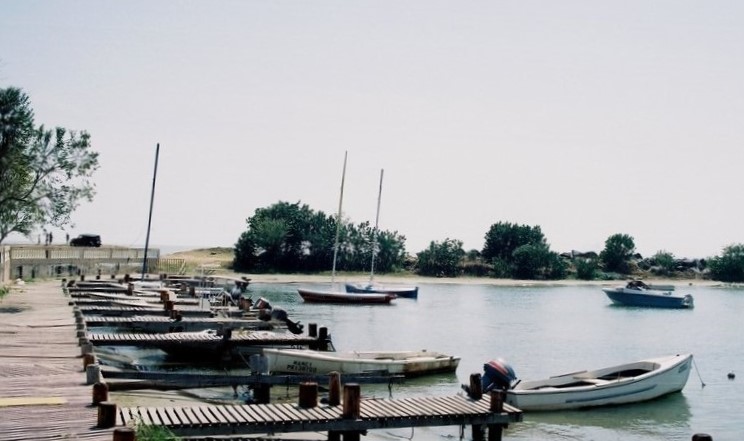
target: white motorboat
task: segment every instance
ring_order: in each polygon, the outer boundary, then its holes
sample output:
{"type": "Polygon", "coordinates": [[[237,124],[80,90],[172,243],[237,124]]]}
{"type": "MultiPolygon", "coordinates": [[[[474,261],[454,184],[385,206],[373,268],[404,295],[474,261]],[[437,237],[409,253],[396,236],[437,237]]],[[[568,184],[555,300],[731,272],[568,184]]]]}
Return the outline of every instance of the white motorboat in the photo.
{"type": "Polygon", "coordinates": [[[634,403],[653,399],[682,390],[687,382],[692,366],[693,354],[686,353],[669,356],[652,358],[595,370],[575,372],[534,381],[519,381],[510,367],[498,359],[484,364],[483,391],[499,388],[506,389],[506,403],[526,411],[541,411],[562,410],[634,403]]]}
{"type": "Polygon", "coordinates": [[[263,349],[263,354],[267,359],[269,370],[274,373],[315,374],[326,374],[334,371],[344,374],[380,373],[402,375],[409,377],[456,371],[460,357],[425,350],[417,351],[364,351],[342,352],[324,352],[312,350],[272,348],[263,349]]]}

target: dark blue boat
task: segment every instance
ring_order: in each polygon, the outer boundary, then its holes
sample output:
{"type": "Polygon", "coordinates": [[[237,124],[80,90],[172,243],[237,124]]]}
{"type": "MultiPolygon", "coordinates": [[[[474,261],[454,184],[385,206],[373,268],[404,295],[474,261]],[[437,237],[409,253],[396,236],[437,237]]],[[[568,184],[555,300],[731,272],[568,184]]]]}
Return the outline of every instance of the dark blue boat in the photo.
{"type": "Polygon", "coordinates": [[[690,294],[678,295],[670,290],[660,290],[652,289],[647,285],[641,281],[631,281],[625,287],[607,288],[602,288],[606,295],[616,304],[630,306],[683,309],[694,308],[694,303],[693,298],[690,294]]]}
{"type": "Polygon", "coordinates": [[[407,298],[417,298],[418,292],[418,286],[388,286],[371,283],[357,283],[359,284],[345,283],[346,292],[351,293],[377,293],[394,294],[398,297],[407,298]]]}

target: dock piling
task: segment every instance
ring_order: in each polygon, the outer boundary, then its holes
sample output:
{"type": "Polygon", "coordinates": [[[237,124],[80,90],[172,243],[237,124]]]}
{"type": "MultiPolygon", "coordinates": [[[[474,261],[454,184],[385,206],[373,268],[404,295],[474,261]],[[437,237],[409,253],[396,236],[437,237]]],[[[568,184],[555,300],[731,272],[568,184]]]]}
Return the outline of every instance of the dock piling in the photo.
{"type": "Polygon", "coordinates": [[[113,441],[136,441],[136,433],[134,429],[129,427],[121,427],[115,429],[113,433],[113,441]]]}
{"type": "Polygon", "coordinates": [[[116,425],[117,406],[114,402],[105,401],[99,403],[98,412],[97,424],[99,428],[110,428],[116,425]]]}
{"type": "Polygon", "coordinates": [[[331,406],[338,406],[340,403],[340,392],[341,388],[340,373],[336,371],[334,371],[329,374],[329,393],[328,404],[331,406]]]}
{"type": "Polygon", "coordinates": [[[100,403],[108,401],[108,394],[109,390],[107,384],[102,382],[98,382],[93,385],[92,392],[92,404],[97,405],[100,403]]]}
{"type": "Polygon", "coordinates": [[[313,408],[317,406],[318,400],[318,384],[315,382],[303,382],[299,384],[299,406],[303,408],[313,408]]]}

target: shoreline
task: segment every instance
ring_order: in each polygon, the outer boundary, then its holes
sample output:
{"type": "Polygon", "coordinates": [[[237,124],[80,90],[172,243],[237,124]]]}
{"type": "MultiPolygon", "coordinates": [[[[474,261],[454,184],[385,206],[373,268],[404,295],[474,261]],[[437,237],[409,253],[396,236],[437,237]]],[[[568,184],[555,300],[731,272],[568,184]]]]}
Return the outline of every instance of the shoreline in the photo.
{"type": "MultiPolygon", "coordinates": [[[[415,276],[390,276],[380,275],[375,277],[375,281],[384,284],[407,285],[446,284],[500,286],[507,287],[535,287],[592,286],[603,287],[621,285],[634,278],[620,280],[579,280],[575,279],[553,280],[525,280],[478,277],[439,278],[415,276]]],[[[331,284],[331,279],[329,275],[285,274],[251,274],[233,273],[237,275],[247,277],[252,283],[279,284],[310,283],[331,284]]],[[[643,278],[646,282],[657,285],[672,285],[676,287],[691,286],[728,286],[725,283],[711,280],[695,279],[643,278]]],[[[370,277],[361,275],[348,275],[342,274],[336,276],[336,283],[356,282],[355,283],[367,281],[370,277]]]]}

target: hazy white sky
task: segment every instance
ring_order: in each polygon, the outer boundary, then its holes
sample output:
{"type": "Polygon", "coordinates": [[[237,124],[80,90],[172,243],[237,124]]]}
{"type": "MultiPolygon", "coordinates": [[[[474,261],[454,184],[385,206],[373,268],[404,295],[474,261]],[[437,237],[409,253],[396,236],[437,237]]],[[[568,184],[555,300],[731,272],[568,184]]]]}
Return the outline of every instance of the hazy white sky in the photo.
{"type": "Polygon", "coordinates": [[[280,201],[301,202],[332,215],[337,209],[344,150],[349,152],[343,214],[353,222],[374,221],[380,168],[386,169],[379,227],[406,235],[408,252],[415,253],[444,238],[463,240],[465,249],[482,248],[489,225],[502,221],[540,226],[554,251],[601,250],[610,234],[629,233],[644,256],[663,249],[683,258],[717,256],[725,245],[744,242],[742,191],[744,148],[744,1],[654,1],[416,1],[58,1],[0,0],[0,87],[19,86],[30,96],[37,123],[88,131],[100,156],[96,199],[78,208],[71,233],[96,232],[109,244],[144,246],[156,143],[161,147],[150,243],[156,245],[233,246],[254,211],[280,201]]]}

